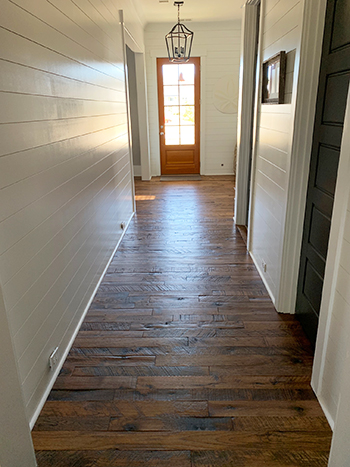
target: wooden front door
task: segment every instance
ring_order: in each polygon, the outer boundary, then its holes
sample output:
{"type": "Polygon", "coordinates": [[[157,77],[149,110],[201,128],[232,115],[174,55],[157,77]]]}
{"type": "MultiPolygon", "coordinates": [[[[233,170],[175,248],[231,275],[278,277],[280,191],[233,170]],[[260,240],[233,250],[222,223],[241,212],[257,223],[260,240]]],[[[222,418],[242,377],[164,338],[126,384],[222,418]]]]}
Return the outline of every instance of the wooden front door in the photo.
{"type": "Polygon", "coordinates": [[[343,128],[349,83],[350,75],[350,0],[328,0],[327,10],[316,112],[305,218],[298,286],[296,312],[310,341],[315,344],[317,332],[330,230],[343,128]]]}
{"type": "Polygon", "coordinates": [[[157,59],[158,77],[159,128],[160,140],[161,170],[162,175],[195,174],[200,174],[200,58],[193,58],[186,64],[171,64],[168,59],[157,59]]]}

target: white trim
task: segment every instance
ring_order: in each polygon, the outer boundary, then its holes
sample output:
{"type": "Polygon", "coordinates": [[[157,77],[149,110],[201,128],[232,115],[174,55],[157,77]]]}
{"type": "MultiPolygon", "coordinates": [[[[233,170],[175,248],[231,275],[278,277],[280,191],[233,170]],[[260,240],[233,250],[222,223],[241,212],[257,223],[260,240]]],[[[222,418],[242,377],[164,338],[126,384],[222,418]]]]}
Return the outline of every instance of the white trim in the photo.
{"type": "Polygon", "coordinates": [[[254,105],[253,127],[252,142],[252,158],[251,165],[250,188],[249,200],[248,215],[247,244],[247,249],[251,255],[252,248],[251,235],[253,213],[252,212],[252,205],[254,193],[255,171],[257,148],[258,144],[257,139],[258,126],[259,110],[261,98],[261,85],[260,87],[262,65],[263,49],[262,51],[263,37],[263,24],[266,0],[261,0],[260,7],[259,39],[258,44],[256,67],[255,92],[254,105]]]}
{"type": "Polygon", "coordinates": [[[260,276],[264,284],[273,303],[275,306],[275,299],[274,295],[271,290],[262,270],[259,263],[254,256],[255,255],[251,252],[249,252],[249,253],[260,276]]]}
{"type": "Polygon", "coordinates": [[[126,44],[126,39],[124,18],[124,14],[123,10],[119,10],[120,23],[121,27],[122,35],[123,61],[124,70],[125,90],[127,118],[128,134],[129,157],[130,171],[131,183],[132,199],[133,211],[136,212],[135,191],[134,177],[133,168],[133,158],[132,141],[131,128],[130,105],[129,89],[128,80],[128,69],[127,65],[126,44]]]}
{"type": "MultiPolygon", "coordinates": [[[[231,176],[235,175],[234,172],[222,172],[218,173],[214,172],[212,173],[203,173],[200,175],[207,176],[229,176],[227,175],[231,176]]],[[[233,219],[234,221],[234,218],[233,219]]]]}
{"type": "Polygon", "coordinates": [[[324,26],[326,5],[327,0],[304,0],[303,21],[301,36],[300,54],[298,54],[299,70],[296,69],[295,74],[298,78],[296,88],[292,89],[296,94],[294,126],[291,157],[290,177],[288,187],[286,212],[281,269],[281,277],[278,295],[277,308],[279,312],[294,313],[295,309],[296,294],[300,259],[300,254],[303,230],[308,179],[315,113],[324,26]]]}
{"type": "Polygon", "coordinates": [[[125,42],[132,51],[136,53],[142,53],[143,51],[142,47],[140,46],[129,30],[124,23],[125,37],[125,42]]]}
{"type": "Polygon", "coordinates": [[[242,32],[240,62],[239,93],[237,130],[237,158],[236,181],[235,211],[234,219],[237,225],[246,225],[248,213],[248,188],[250,180],[250,176],[249,172],[252,153],[252,138],[253,134],[252,121],[254,113],[255,82],[251,79],[256,70],[256,57],[258,33],[257,28],[257,21],[258,7],[253,5],[246,4],[243,8],[242,32]]]}
{"type": "Polygon", "coordinates": [[[200,175],[207,175],[206,170],[207,165],[206,150],[206,101],[207,103],[206,94],[206,59],[206,50],[204,55],[200,55],[200,89],[201,93],[200,104],[200,175]]]}
{"type": "Polygon", "coordinates": [[[151,178],[151,168],[150,153],[149,132],[148,107],[146,72],[145,55],[140,53],[135,53],[136,87],[137,85],[137,96],[139,127],[140,145],[141,167],[141,176],[143,181],[149,181],[151,178]]]}
{"type": "Polygon", "coordinates": [[[125,228],[122,233],[108,261],[106,266],[103,271],[96,285],[80,319],[66,348],[59,362],[55,371],[52,376],[51,380],[46,389],[29,423],[30,429],[34,429],[33,428],[47,399],[64,363],[77,335],[89,309],[92,302],[103,279],[116,252],[126,232],[135,213],[133,212],[130,217],[125,228]]]}
{"type": "Polygon", "coordinates": [[[319,396],[317,398],[325,415],[332,431],[334,431],[335,423],[334,419],[333,418],[327,408],[323,399],[323,397],[319,396]]]}
{"type": "Polygon", "coordinates": [[[350,88],[349,90],[347,104],[347,108],[345,117],[338,172],[330,234],[322,297],[319,323],[312,378],[312,386],[318,397],[321,395],[324,370],[329,337],[330,325],[336,290],[336,286],[340,262],[342,242],[344,235],[346,214],[350,192],[350,183],[349,185],[350,174],[350,88]]]}

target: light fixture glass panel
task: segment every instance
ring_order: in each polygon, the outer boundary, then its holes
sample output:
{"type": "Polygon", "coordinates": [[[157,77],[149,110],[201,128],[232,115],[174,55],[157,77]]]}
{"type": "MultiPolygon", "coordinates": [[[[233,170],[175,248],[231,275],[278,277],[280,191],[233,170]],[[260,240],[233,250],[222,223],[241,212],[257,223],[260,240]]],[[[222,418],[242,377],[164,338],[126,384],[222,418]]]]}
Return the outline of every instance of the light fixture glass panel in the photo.
{"type": "Polygon", "coordinates": [[[184,126],[180,128],[181,141],[181,145],[194,145],[195,143],[195,126],[184,126]]]}
{"type": "Polygon", "coordinates": [[[177,125],[177,127],[180,123],[179,116],[179,107],[177,106],[166,106],[168,107],[164,107],[164,122],[165,126],[170,125],[177,125]]]}
{"type": "Polygon", "coordinates": [[[195,81],[195,65],[193,64],[182,64],[180,65],[179,66],[179,76],[181,76],[181,81],[179,81],[180,86],[181,85],[187,85],[191,84],[193,85],[195,81]]]}
{"type": "Polygon", "coordinates": [[[180,89],[180,104],[183,105],[189,105],[193,106],[195,103],[195,89],[193,85],[188,85],[190,86],[181,86],[180,89]]]}
{"type": "Polygon", "coordinates": [[[165,129],[165,144],[168,145],[179,145],[180,143],[180,127],[178,126],[166,126],[165,129]]]}
{"type": "Polygon", "coordinates": [[[179,90],[178,86],[164,86],[164,105],[167,106],[174,106],[179,104],[179,90]]]}
{"type": "Polygon", "coordinates": [[[180,125],[194,125],[195,121],[195,107],[193,106],[181,106],[180,109],[180,125]]]}
{"type": "Polygon", "coordinates": [[[168,65],[163,65],[162,70],[163,68],[163,84],[166,85],[176,85],[178,84],[179,74],[179,65],[170,64],[168,65]]]}

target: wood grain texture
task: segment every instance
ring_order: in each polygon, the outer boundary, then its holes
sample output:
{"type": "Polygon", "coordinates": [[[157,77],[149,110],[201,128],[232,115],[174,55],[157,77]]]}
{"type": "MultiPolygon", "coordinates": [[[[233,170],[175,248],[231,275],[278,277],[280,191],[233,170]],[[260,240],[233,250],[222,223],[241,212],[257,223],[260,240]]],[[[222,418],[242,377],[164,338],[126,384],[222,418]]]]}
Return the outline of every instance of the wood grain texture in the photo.
{"type": "Polygon", "coordinates": [[[310,386],[312,352],[298,322],[291,316],[279,316],[275,311],[240,237],[232,223],[233,178],[204,177],[201,182],[162,183],[156,180],[149,183],[137,182],[138,212],[104,279],[33,432],[39,467],[56,466],[149,466],[210,467],[245,466],[326,466],[331,437],[331,431],[310,386]],[[146,200],[148,195],[156,196],[154,200],[146,200]]]}

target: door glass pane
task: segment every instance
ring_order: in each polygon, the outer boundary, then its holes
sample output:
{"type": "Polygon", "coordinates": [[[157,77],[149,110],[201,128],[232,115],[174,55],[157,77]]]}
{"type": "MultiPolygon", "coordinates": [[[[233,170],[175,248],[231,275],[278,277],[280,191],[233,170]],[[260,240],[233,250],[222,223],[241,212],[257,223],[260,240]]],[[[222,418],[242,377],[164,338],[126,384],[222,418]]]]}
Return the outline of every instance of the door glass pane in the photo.
{"type": "Polygon", "coordinates": [[[178,84],[179,74],[179,66],[177,65],[172,65],[168,64],[170,65],[163,65],[163,84],[166,85],[176,85],[178,84]]]}
{"type": "Polygon", "coordinates": [[[182,85],[194,85],[195,73],[195,65],[193,64],[185,64],[183,65],[179,65],[178,76],[179,84],[182,85]]]}
{"type": "Polygon", "coordinates": [[[193,106],[181,106],[180,109],[180,125],[194,125],[195,121],[195,107],[193,106]]]}
{"type": "Polygon", "coordinates": [[[192,105],[192,107],[195,103],[195,90],[194,86],[190,85],[188,86],[181,86],[180,89],[180,104],[183,105],[192,105]]]}
{"type": "Polygon", "coordinates": [[[178,126],[166,126],[165,129],[165,144],[168,145],[179,145],[180,143],[180,127],[178,126]]]}
{"type": "Polygon", "coordinates": [[[184,126],[180,128],[181,140],[181,145],[191,145],[195,144],[195,127],[193,126],[184,126]]]}
{"type": "Polygon", "coordinates": [[[168,107],[164,107],[164,116],[165,122],[164,120],[165,125],[179,125],[179,107],[177,106],[166,106],[168,107]]]}
{"type": "Polygon", "coordinates": [[[178,105],[179,103],[178,90],[178,86],[164,86],[164,104],[165,106],[172,105],[178,105]]]}
{"type": "Polygon", "coordinates": [[[184,64],[180,65],[170,64],[162,66],[163,78],[164,112],[164,121],[165,145],[191,145],[195,144],[195,66],[192,64],[184,64]]]}

